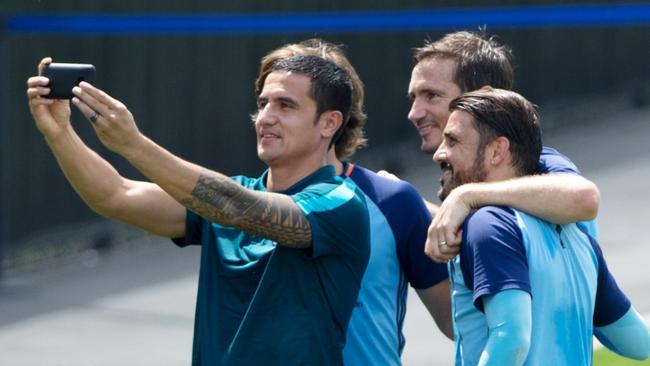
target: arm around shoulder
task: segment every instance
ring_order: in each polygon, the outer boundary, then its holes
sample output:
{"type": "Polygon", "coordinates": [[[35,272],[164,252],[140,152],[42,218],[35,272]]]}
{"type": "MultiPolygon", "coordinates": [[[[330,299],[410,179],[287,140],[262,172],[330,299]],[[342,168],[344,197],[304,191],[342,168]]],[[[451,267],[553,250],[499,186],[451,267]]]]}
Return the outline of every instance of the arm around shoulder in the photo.
{"type": "Polygon", "coordinates": [[[499,182],[466,184],[458,188],[464,200],[473,208],[477,208],[487,205],[500,205],[512,207],[557,224],[562,224],[581,221],[588,221],[593,219],[597,216],[600,199],[600,192],[594,183],[576,174],[564,173],[552,173],[540,175],[527,176],[499,182]]]}

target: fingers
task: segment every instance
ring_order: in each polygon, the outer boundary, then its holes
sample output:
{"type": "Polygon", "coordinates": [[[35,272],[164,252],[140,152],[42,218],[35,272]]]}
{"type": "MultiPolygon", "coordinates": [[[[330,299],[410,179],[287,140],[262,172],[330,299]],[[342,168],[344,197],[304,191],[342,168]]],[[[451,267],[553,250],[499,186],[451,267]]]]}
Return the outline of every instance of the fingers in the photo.
{"type": "Polygon", "coordinates": [[[30,106],[49,105],[53,103],[53,101],[42,97],[50,93],[50,88],[46,87],[49,85],[49,79],[45,77],[41,76],[44,66],[52,62],[52,57],[46,57],[42,59],[37,67],[38,76],[35,76],[28,78],[27,83],[28,88],[26,92],[30,106]]]}
{"type": "Polygon", "coordinates": [[[425,254],[438,263],[446,263],[457,255],[460,251],[462,239],[462,232],[455,227],[451,227],[438,222],[441,220],[441,216],[437,215],[434,219],[429,227],[427,241],[425,245],[425,254]]]}
{"type": "Polygon", "coordinates": [[[126,107],[120,102],[99,89],[86,82],[82,82],[77,87],[73,88],[73,93],[77,96],[71,101],[79,108],[83,115],[94,123],[98,122],[102,117],[106,118],[113,119],[118,115],[127,111],[126,107]],[[97,115],[92,114],[97,111],[97,115]]]}
{"type": "Polygon", "coordinates": [[[425,254],[437,263],[446,263],[458,254],[460,250],[460,241],[455,240],[450,243],[440,237],[435,227],[430,226],[428,232],[427,240],[425,244],[425,254]]]}
{"type": "Polygon", "coordinates": [[[384,170],[381,170],[376,173],[379,175],[390,179],[397,180],[401,180],[397,176],[389,172],[384,170]]]}
{"type": "Polygon", "coordinates": [[[49,84],[49,80],[47,78],[40,76],[30,77],[27,81],[27,89],[26,94],[28,98],[29,103],[33,106],[40,105],[47,105],[52,104],[53,100],[49,99],[43,98],[42,97],[50,93],[50,88],[46,86],[49,84]]]}
{"type": "Polygon", "coordinates": [[[113,98],[103,91],[86,82],[80,82],[79,87],[83,93],[85,93],[94,99],[98,103],[107,107],[111,110],[120,111],[126,108],[121,102],[113,98]]]}
{"type": "Polygon", "coordinates": [[[53,59],[50,57],[46,57],[42,59],[37,68],[38,74],[39,75],[41,75],[45,65],[52,63],[53,59]]]}
{"type": "Polygon", "coordinates": [[[83,101],[82,101],[77,97],[73,97],[72,102],[79,110],[85,118],[89,120],[94,124],[98,123],[99,118],[101,117],[101,113],[92,108],[87,104],[83,101]],[[98,115],[94,115],[95,112],[98,115]]]}

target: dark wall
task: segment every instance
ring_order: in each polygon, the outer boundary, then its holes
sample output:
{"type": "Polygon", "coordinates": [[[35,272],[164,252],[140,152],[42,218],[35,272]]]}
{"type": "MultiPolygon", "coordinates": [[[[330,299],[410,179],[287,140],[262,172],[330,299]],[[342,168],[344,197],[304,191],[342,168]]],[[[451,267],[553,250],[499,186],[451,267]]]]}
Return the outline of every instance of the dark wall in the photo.
{"type": "MultiPolygon", "coordinates": [[[[367,101],[366,108],[370,118],[367,132],[373,148],[385,147],[397,140],[414,137],[406,117],[409,106],[406,91],[412,65],[411,50],[427,38],[435,39],[454,29],[428,31],[326,34],[224,35],[182,36],[174,35],[138,36],[11,34],[0,31],[0,144],[1,148],[0,167],[0,250],[10,254],[27,238],[50,229],[97,218],[78,198],[61,173],[46,144],[31,120],[25,98],[25,81],[34,71],[39,60],[48,54],[58,61],[93,63],[98,71],[97,85],[125,103],[134,114],[141,130],[148,136],[181,157],[229,174],[257,174],[263,167],[255,156],[254,135],[248,115],[254,108],[253,84],[260,57],[276,46],[317,36],[346,45],[349,56],[366,84],[367,101]]],[[[516,89],[540,105],[554,100],[592,93],[603,93],[650,80],[650,26],[641,25],[620,27],[550,28],[525,29],[487,28],[515,51],[516,89]]],[[[332,1],[325,4],[315,1],[233,2],[183,1],[69,1],[5,1],[0,9],[0,20],[11,14],[40,13],[144,13],[177,12],[185,13],[313,11],[395,9],[393,1],[332,1]]],[[[73,123],[83,139],[127,177],[139,179],[140,175],[119,158],[104,149],[98,142],[86,120],[73,110],[73,123]]],[[[465,3],[475,6],[550,4],[546,1],[474,1],[465,3]]],[[[430,8],[430,1],[403,1],[399,9],[430,8]]],[[[437,7],[459,6],[457,1],[438,1],[437,7]]],[[[571,1],[572,4],[593,3],[585,1],[571,1]]]]}

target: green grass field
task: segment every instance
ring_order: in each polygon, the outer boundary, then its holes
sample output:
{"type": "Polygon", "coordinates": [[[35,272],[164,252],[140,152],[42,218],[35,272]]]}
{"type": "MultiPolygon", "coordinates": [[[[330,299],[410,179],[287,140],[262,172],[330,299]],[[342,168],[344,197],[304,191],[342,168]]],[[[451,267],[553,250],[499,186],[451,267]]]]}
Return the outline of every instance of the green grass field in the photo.
{"type": "Polygon", "coordinates": [[[650,359],[643,361],[637,361],[628,359],[621,357],[610,351],[604,348],[601,348],[594,353],[594,366],[650,366],[650,359]]]}

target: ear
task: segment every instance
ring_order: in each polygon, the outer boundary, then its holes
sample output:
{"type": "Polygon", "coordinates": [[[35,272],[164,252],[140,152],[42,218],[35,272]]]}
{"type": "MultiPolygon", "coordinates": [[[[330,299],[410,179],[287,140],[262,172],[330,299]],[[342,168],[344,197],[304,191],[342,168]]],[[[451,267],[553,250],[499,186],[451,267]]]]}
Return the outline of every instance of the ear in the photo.
{"type": "Polygon", "coordinates": [[[492,141],[489,146],[487,158],[490,165],[494,166],[498,166],[508,159],[510,156],[509,144],[509,140],[505,137],[501,136],[492,141]]]}
{"type": "Polygon", "coordinates": [[[341,112],[337,110],[330,110],[322,113],[320,117],[320,123],[322,123],[322,127],[321,134],[324,139],[330,138],[330,139],[334,136],[338,129],[342,124],[343,120],[343,116],[341,112]]]}

